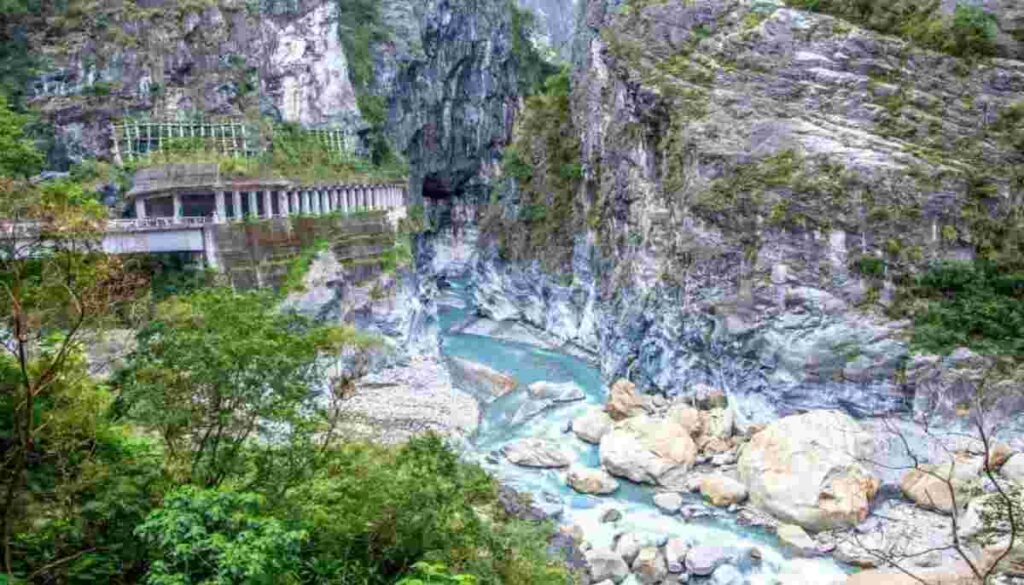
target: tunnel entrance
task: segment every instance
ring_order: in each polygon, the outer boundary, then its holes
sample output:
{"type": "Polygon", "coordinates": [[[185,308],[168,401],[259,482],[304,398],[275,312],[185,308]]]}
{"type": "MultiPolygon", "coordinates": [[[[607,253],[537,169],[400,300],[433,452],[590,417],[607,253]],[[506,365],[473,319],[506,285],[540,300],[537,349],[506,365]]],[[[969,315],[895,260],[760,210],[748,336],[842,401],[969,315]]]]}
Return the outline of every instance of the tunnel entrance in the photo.
{"type": "Polygon", "coordinates": [[[430,199],[450,199],[453,194],[453,190],[451,180],[447,177],[443,177],[437,174],[430,174],[424,178],[422,186],[422,197],[430,199]]]}

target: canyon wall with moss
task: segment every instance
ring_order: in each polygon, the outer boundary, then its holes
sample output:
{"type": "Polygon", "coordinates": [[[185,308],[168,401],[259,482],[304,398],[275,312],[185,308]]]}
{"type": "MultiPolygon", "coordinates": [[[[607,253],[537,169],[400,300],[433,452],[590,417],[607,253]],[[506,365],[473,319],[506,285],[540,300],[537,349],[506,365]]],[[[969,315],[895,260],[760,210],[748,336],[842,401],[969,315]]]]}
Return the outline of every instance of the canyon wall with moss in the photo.
{"type": "MultiPolygon", "coordinates": [[[[493,317],[524,319],[596,354],[606,378],[629,377],[650,391],[684,395],[702,383],[724,388],[737,398],[744,418],[754,421],[809,408],[843,408],[859,414],[907,409],[915,398],[912,375],[922,352],[913,343],[917,277],[942,260],[984,260],[1012,268],[1020,263],[1024,182],[1024,66],[1013,43],[976,45],[978,29],[961,30],[951,15],[927,22],[958,41],[938,47],[882,33],[862,23],[764,0],[609,3],[593,0],[585,5],[568,109],[538,103],[532,123],[529,103],[515,141],[520,145],[490,206],[479,211],[479,253],[473,268],[478,302],[493,317]],[[579,152],[579,170],[540,166],[566,150],[579,152]],[[557,139],[537,141],[537,128],[565,127],[578,143],[557,139]]],[[[1008,6],[1005,17],[1020,17],[1008,6]]]]}

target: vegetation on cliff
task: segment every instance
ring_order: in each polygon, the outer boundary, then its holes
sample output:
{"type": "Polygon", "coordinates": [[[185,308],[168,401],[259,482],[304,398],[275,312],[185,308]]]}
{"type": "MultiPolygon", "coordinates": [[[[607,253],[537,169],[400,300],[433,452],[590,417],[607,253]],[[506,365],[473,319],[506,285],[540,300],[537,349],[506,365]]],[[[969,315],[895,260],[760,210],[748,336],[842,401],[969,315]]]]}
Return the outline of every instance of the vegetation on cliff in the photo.
{"type": "Polygon", "coordinates": [[[496,187],[506,191],[505,201],[515,200],[514,208],[504,207],[498,197],[493,198],[483,225],[484,232],[495,238],[502,253],[512,261],[538,257],[547,269],[557,272],[569,266],[575,232],[582,226],[573,204],[582,176],[578,135],[570,115],[570,80],[568,70],[563,71],[545,80],[543,92],[527,98],[516,124],[512,143],[506,150],[501,164],[506,182],[496,187]]]}
{"type": "Polygon", "coordinates": [[[216,163],[223,176],[234,178],[280,178],[309,183],[333,181],[370,183],[405,179],[408,171],[404,161],[394,157],[388,158],[380,163],[345,152],[338,152],[326,148],[317,136],[293,124],[264,124],[263,135],[267,145],[262,153],[253,157],[228,156],[212,148],[208,141],[201,139],[167,139],[160,149],[126,163],[123,171],[129,175],[139,168],[170,163],[216,163]]]}
{"type": "Polygon", "coordinates": [[[806,10],[832,15],[883,33],[902,37],[922,47],[961,57],[986,57],[996,54],[995,40],[998,30],[996,17],[981,6],[969,2],[957,1],[953,15],[943,15],[940,0],[786,0],[789,5],[806,10]]]}

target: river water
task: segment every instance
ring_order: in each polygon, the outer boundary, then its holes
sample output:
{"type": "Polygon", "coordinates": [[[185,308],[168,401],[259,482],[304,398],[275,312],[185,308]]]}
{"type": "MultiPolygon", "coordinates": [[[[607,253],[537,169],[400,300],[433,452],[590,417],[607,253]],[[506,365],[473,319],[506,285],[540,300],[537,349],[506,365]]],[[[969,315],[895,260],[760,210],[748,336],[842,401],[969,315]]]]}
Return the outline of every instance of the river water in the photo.
{"type": "Polygon", "coordinates": [[[582,359],[541,347],[525,338],[520,342],[454,332],[451,328],[473,317],[472,295],[465,282],[454,282],[439,302],[443,354],[482,363],[515,377],[519,384],[515,391],[481,407],[482,417],[478,431],[469,441],[469,457],[482,465],[507,485],[529,494],[547,510],[560,510],[559,523],[580,525],[587,540],[596,547],[610,547],[615,534],[632,532],[656,541],[668,537],[680,537],[693,544],[732,547],[757,547],[763,556],[760,563],[742,568],[750,584],[827,584],[844,582],[847,571],[828,557],[812,559],[792,558],[782,553],[774,535],[761,529],[740,526],[724,511],[703,504],[698,494],[685,495],[686,506],[696,506],[708,516],[688,520],[679,515],[667,516],[652,504],[653,488],[620,480],[620,489],[610,496],[580,495],[565,485],[564,470],[535,469],[516,466],[496,454],[505,444],[520,438],[535,437],[555,441],[580,464],[599,468],[598,448],[580,440],[566,430],[570,421],[590,408],[604,403],[606,391],[597,368],[582,359]],[[513,415],[527,399],[526,386],[540,380],[555,382],[573,381],[585,390],[586,400],[567,404],[545,411],[524,423],[513,423],[513,415]],[[610,508],[623,513],[618,522],[602,523],[600,519],[610,508]]]}

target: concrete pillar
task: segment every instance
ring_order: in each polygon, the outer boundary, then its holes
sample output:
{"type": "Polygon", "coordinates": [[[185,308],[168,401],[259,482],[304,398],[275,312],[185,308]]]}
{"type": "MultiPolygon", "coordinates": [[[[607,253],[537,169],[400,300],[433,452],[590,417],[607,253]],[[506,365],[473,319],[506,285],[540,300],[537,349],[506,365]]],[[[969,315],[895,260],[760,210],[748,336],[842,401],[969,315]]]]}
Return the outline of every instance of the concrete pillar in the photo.
{"type": "Polygon", "coordinates": [[[330,203],[330,207],[333,212],[338,211],[339,207],[337,186],[331,186],[328,190],[328,194],[330,203]]]}
{"type": "Polygon", "coordinates": [[[300,193],[301,201],[301,208],[303,214],[311,214],[310,199],[310,195],[308,191],[304,190],[300,193]]]}
{"type": "Polygon", "coordinates": [[[315,215],[319,215],[322,213],[320,207],[320,201],[319,192],[315,190],[310,192],[311,206],[311,212],[315,215]]]}
{"type": "Polygon", "coordinates": [[[326,188],[321,188],[320,192],[321,205],[322,213],[327,214],[331,213],[332,211],[330,203],[329,193],[326,188]]]}
{"type": "Polygon", "coordinates": [[[370,203],[371,209],[375,210],[379,208],[379,188],[376,186],[371,186],[370,191],[370,203]]]}
{"type": "Polygon", "coordinates": [[[223,223],[227,218],[225,199],[224,192],[218,190],[215,194],[215,205],[216,219],[217,223],[223,223]]]}
{"type": "Polygon", "coordinates": [[[292,190],[290,194],[291,203],[290,207],[290,211],[292,215],[297,215],[301,213],[301,206],[299,194],[298,190],[292,190]]]}
{"type": "Polygon", "coordinates": [[[278,192],[279,211],[281,217],[286,217],[290,214],[289,207],[289,195],[286,189],[278,192]]]}
{"type": "Polygon", "coordinates": [[[256,191],[248,191],[248,215],[252,217],[258,217],[258,200],[256,191]]]}
{"type": "Polygon", "coordinates": [[[272,194],[270,190],[265,190],[263,200],[264,198],[264,217],[269,218],[273,217],[272,194]]]}
{"type": "Polygon", "coordinates": [[[368,187],[364,185],[359,187],[359,206],[361,210],[366,210],[368,207],[368,187]]]}
{"type": "Polygon", "coordinates": [[[208,268],[219,270],[220,267],[218,259],[218,253],[216,243],[212,226],[203,226],[202,230],[204,253],[204,257],[208,268]]]}
{"type": "Polygon", "coordinates": [[[355,207],[353,197],[353,190],[350,186],[346,186],[343,191],[344,207],[346,212],[349,213],[353,212],[355,207]]]}
{"type": "Polygon", "coordinates": [[[136,198],[134,203],[135,207],[135,213],[137,219],[146,219],[146,207],[145,200],[141,198],[136,198]]]}
{"type": "Polygon", "coordinates": [[[243,219],[242,208],[242,203],[241,192],[237,190],[233,192],[233,214],[236,220],[240,220],[243,219]]]}
{"type": "Polygon", "coordinates": [[[177,193],[172,195],[173,207],[173,218],[177,219],[181,218],[183,213],[182,208],[181,195],[177,193]]]}

